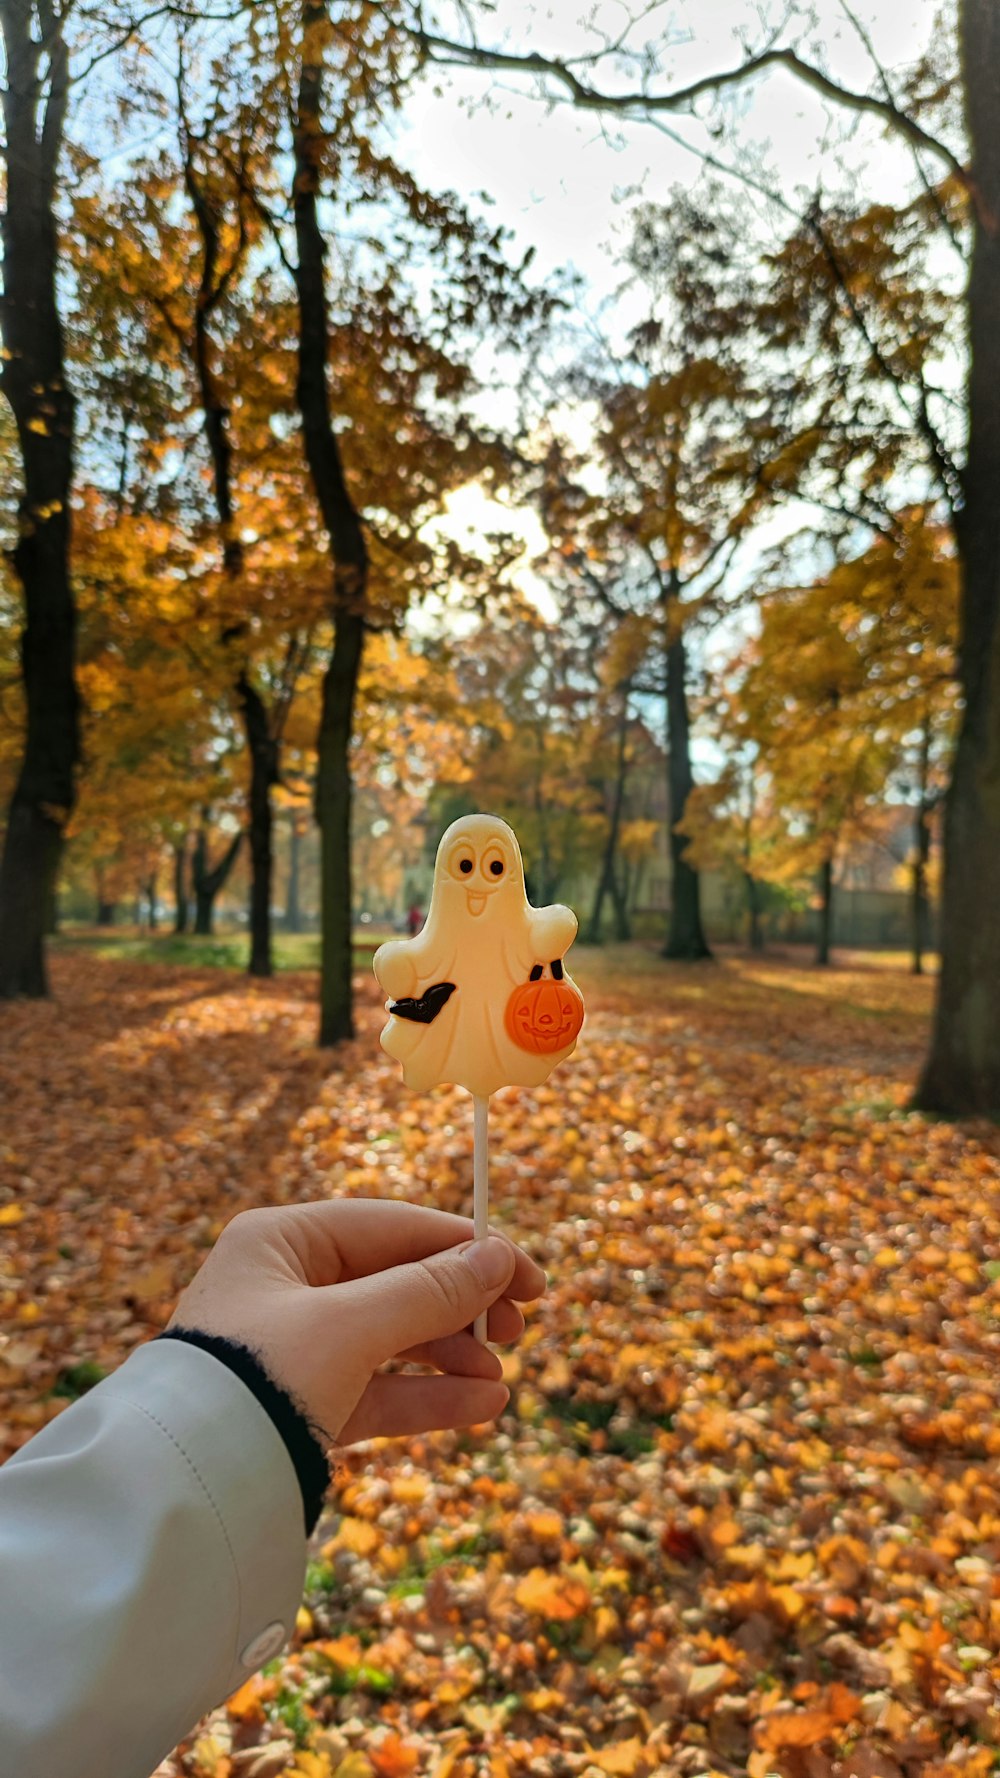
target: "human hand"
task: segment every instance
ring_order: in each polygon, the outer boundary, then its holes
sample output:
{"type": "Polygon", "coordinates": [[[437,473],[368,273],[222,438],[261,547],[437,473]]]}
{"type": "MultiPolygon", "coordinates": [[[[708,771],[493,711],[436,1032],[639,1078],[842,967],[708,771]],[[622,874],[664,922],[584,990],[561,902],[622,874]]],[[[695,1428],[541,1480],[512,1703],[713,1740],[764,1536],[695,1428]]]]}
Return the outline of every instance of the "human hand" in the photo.
{"type": "Polygon", "coordinates": [[[477,1315],[489,1308],[488,1337],[505,1343],[517,1339],[525,1323],[517,1302],[535,1300],[545,1289],[544,1273],[524,1252],[499,1235],[473,1244],[471,1220],[393,1200],[343,1200],[247,1211],[232,1219],[182,1298],[168,1326],[198,1330],[238,1341],[254,1351],[275,1382],[288,1392],[331,1441],[346,1444],[376,1436],[396,1436],[485,1422],[501,1412],[509,1396],[496,1354],[475,1340],[469,1328],[477,1315]],[[393,1357],[434,1367],[439,1375],[379,1374],[379,1367],[393,1357]]]}

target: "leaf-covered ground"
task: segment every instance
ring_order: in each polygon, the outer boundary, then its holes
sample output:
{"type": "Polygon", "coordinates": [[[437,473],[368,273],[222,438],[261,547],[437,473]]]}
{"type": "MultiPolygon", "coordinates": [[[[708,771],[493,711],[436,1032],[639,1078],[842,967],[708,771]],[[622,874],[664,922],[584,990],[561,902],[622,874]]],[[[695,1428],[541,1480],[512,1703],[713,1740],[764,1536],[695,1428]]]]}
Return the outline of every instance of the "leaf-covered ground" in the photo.
{"type": "MultiPolygon", "coordinates": [[[[925,1035],[931,986],[869,963],[823,973],[771,958],[683,969],[636,951],[580,959],[590,1014],[578,1058],[545,1088],[494,1102],[492,1187],[495,1217],[542,1259],[552,1282],[509,1369],[513,1402],[499,1427],[349,1453],[316,1540],[294,1649],[208,1721],[161,1771],[210,1778],[472,1778],[775,1772],[793,1778],[974,1778],[1000,1763],[1000,1420],[1000,1130],[932,1123],[904,1110],[925,1035]]],[[[377,1047],[379,996],[364,985],[360,1039],[333,1062],[313,1049],[312,982],[292,975],[261,987],[220,971],[144,967],[64,954],[57,961],[55,1002],[5,1009],[0,1049],[0,1276],[2,1417],[11,1449],[164,1321],[179,1290],[226,1219],[243,1206],[336,1193],[403,1195],[461,1210],[469,1205],[471,1136],[467,1099],[450,1091],[418,1102],[377,1047]]]]}

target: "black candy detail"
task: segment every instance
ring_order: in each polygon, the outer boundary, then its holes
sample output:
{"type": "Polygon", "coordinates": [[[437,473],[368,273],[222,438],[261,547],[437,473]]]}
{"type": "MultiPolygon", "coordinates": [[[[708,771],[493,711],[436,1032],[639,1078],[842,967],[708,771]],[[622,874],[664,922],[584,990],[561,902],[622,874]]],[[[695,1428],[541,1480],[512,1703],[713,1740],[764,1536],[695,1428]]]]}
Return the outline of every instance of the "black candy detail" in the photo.
{"type": "MultiPolygon", "coordinates": [[[[562,980],[564,976],[562,961],[558,959],[551,961],[549,966],[553,980],[562,980]]],[[[530,971],[529,980],[533,982],[540,980],[544,972],[544,964],[535,964],[530,971]]]]}
{"type": "Polygon", "coordinates": [[[431,985],[421,997],[410,997],[389,1003],[389,1013],[404,1020],[425,1024],[429,1024],[433,1022],[456,989],[456,984],[449,982],[443,982],[431,985]]]}

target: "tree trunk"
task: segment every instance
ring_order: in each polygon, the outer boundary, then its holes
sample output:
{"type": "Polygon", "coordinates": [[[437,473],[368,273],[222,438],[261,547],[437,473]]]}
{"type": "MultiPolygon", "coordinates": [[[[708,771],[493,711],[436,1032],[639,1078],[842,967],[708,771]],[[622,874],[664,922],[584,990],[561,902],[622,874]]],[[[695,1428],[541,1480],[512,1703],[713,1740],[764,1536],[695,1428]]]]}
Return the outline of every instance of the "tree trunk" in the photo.
{"type": "Polygon", "coordinates": [[[302,919],[300,902],[301,884],[301,836],[296,816],[293,812],[290,824],[289,835],[289,872],[287,886],[284,926],[287,932],[296,934],[302,931],[302,919]]]}
{"type": "Polygon", "coordinates": [[[600,944],[602,910],[606,895],[612,894],[616,918],[616,936],[622,938],[622,925],[628,930],[628,914],[616,880],[615,870],[618,840],[622,815],[627,767],[627,745],[629,702],[629,689],[624,687],[618,727],[615,775],[608,831],[602,861],[601,870],[586,936],[589,943],[600,944]]]}
{"type": "Polygon", "coordinates": [[[699,873],[686,860],[688,838],[677,831],[677,825],[683,818],[694,783],[690,752],[690,728],[686,684],[686,647],[682,634],[677,634],[667,648],[667,726],[670,847],[672,871],[670,923],[663,955],[669,959],[691,961],[712,957],[704,935],[701,918],[699,873]]]}
{"type": "Polygon", "coordinates": [[[929,907],[926,889],[926,853],[923,858],[916,856],[912,869],[911,892],[911,973],[917,976],[924,975],[924,956],[929,944],[929,907]]]}
{"type": "Polygon", "coordinates": [[[175,935],[181,935],[187,932],[189,910],[187,874],[187,836],[184,840],[173,847],[174,867],[173,879],[174,884],[175,915],[173,928],[175,935]]]}
{"type": "Polygon", "coordinates": [[[41,13],[44,29],[35,33],[36,10],[15,0],[0,0],[0,20],[8,77],[0,89],[5,137],[6,201],[0,222],[4,272],[0,319],[5,349],[0,358],[1,386],[15,419],[25,481],[19,508],[19,539],[11,557],[26,601],[21,658],[27,717],[24,751],[10,807],[0,872],[0,998],[47,993],[44,933],[59,866],[66,824],[75,800],[75,770],[79,756],[78,699],[74,675],[75,611],[69,573],[70,526],[75,404],[65,381],[64,343],[56,296],[58,245],[53,202],[68,86],[67,53],[57,15],[46,6],[41,13]]]}
{"type": "Polygon", "coordinates": [[[1000,658],[1000,383],[1000,130],[1000,14],[993,0],[964,0],[960,8],[961,45],[972,160],[974,239],[967,299],[970,349],[968,456],[956,533],[963,578],[960,669],[964,708],[945,814],[940,976],[931,1046],[916,1097],[918,1107],[946,1113],[1000,1115],[1000,658]]]}
{"type": "Polygon", "coordinates": [[[237,833],[216,865],[210,867],[208,861],[208,833],[206,820],[199,829],[192,858],[192,873],[196,904],[195,935],[212,936],[215,899],[228,878],[236,859],[243,836],[241,832],[237,833]]]}
{"type": "Polygon", "coordinates": [[[824,860],[820,867],[819,876],[820,904],[816,964],[820,966],[829,966],[831,954],[833,895],[833,861],[831,857],[824,860]]]}
{"type": "Polygon", "coordinates": [[[363,625],[337,622],[332,660],[323,680],[323,701],[319,740],[316,812],[320,827],[321,861],[320,910],[321,936],[321,991],[320,1044],[330,1045],[353,1036],[353,974],[351,856],[350,848],[352,791],[349,758],[354,698],[363,643],[363,625]]]}
{"type": "Polygon", "coordinates": [[[157,907],[157,874],[154,869],[146,881],[145,890],[148,912],[148,924],[150,932],[158,930],[157,907]]]}
{"type": "Polygon", "coordinates": [[[294,165],[293,207],[298,258],[296,277],[299,318],[299,359],[296,396],[302,421],[306,456],[329,541],[333,571],[334,644],[323,682],[315,811],[321,828],[321,947],[320,1044],[334,1044],[353,1035],[353,989],[351,863],[351,785],[350,753],[356,692],[364,645],[368,555],[364,534],[345,479],[338,441],[333,427],[328,382],[329,318],[324,276],[325,246],[317,212],[323,149],[323,44],[330,23],[323,0],[306,0],[302,10],[303,38],[296,117],[293,131],[294,165]]]}
{"type": "Polygon", "coordinates": [[[758,882],[749,870],[744,870],[744,880],[746,889],[748,921],[748,936],[749,948],[752,953],[760,953],[765,949],[760,909],[760,894],[758,882]]]}
{"type": "Polygon", "coordinates": [[[932,804],[928,795],[930,752],[930,718],[925,720],[921,742],[918,795],[914,826],[914,859],[912,875],[911,922],[912,973],[920,976],[923,972],[924,951],[928,948],[930,932],[929,901],[927,891],[927,870],[930,852],[932,804]]]}
{"type": "Polygon", "coordinates": [[[760,887],[753,870],[753,845],[757,795],[757,784],[753,759],[749,763],[748,798],[744,827],[743,858],[743,871],[747,903],[748,927],[748,942],[751,953],[760,953],[765,949],[760,906],[760,887]]]}
{"type": "Polygon", "coordinates": [[[251,976],[269,977],[272,973],[271,904],[273,869],[273,817],[270,792],[278,779],[279,746],[273,734],[264,702],[244,671],[238,683],[241,708],[250,753],[251,769],[249,799],[250,822],[249,839],[251,859],[250,916],[251,949],[248,970],[251,976]]]}
{"type": "Polygon", "coordinates": [[[628,902],[627,885],[620,881],[618,871],[614,870],[610,886],[614,916],[614,925],[615,937],[618,942],[627,942],[631,939],[632,933],[628,902]]]}
{"type": "MultiPolygon", "coordinates": [[[[185,185],[194,211],[202,246],[200,285],[194,312],[193,355],[201,401],[204,435],[210,458],[224,572],[231,584],[237,580],[243,569],[243,549],[235,521],[229,403],[214,367],[209,320],[225,289],[225,277],[219,270],[224,220],[194,165],[194,139],[182,115],[185,185]]],[[[272,973],[271,910],[273,859],[271,789],[278,780],[279,747],[263,700],[250,679],[246,661],[236,675],[235,690],[250,754],[248,825],[251,864],[249,909],[250,947],[248,974],[268,978],[272,973]]],[[[237,643],[246,626],[238,622],[222,633],[224,641],[237,643]]],[[[204,931],[202,920],[211,921],[211,911],[200,898],[195,931],[204,931]]]]}
{"type": "Polygon", "coordinates": [[[114,926],[117,906],[116,902],[103,899],[98,900],[96,923],[100,928],[108,928],[114,926]]]}

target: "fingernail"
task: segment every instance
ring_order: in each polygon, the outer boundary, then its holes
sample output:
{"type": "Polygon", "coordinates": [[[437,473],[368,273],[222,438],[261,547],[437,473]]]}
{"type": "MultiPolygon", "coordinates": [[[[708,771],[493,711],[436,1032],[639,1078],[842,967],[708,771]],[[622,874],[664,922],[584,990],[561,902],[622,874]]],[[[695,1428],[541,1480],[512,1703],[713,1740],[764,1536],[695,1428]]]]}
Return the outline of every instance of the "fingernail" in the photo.
{"type": "Polygon", "coordinates": [[[514,1267],[514,1256],[510,1246],[502,1237],[490,1236],[485,1239],[470,1243],[463,1251],[463,1256],[472,1268],[482,1288],[487,1291],[495,1290],[511,1277],[514,1267]]]}

